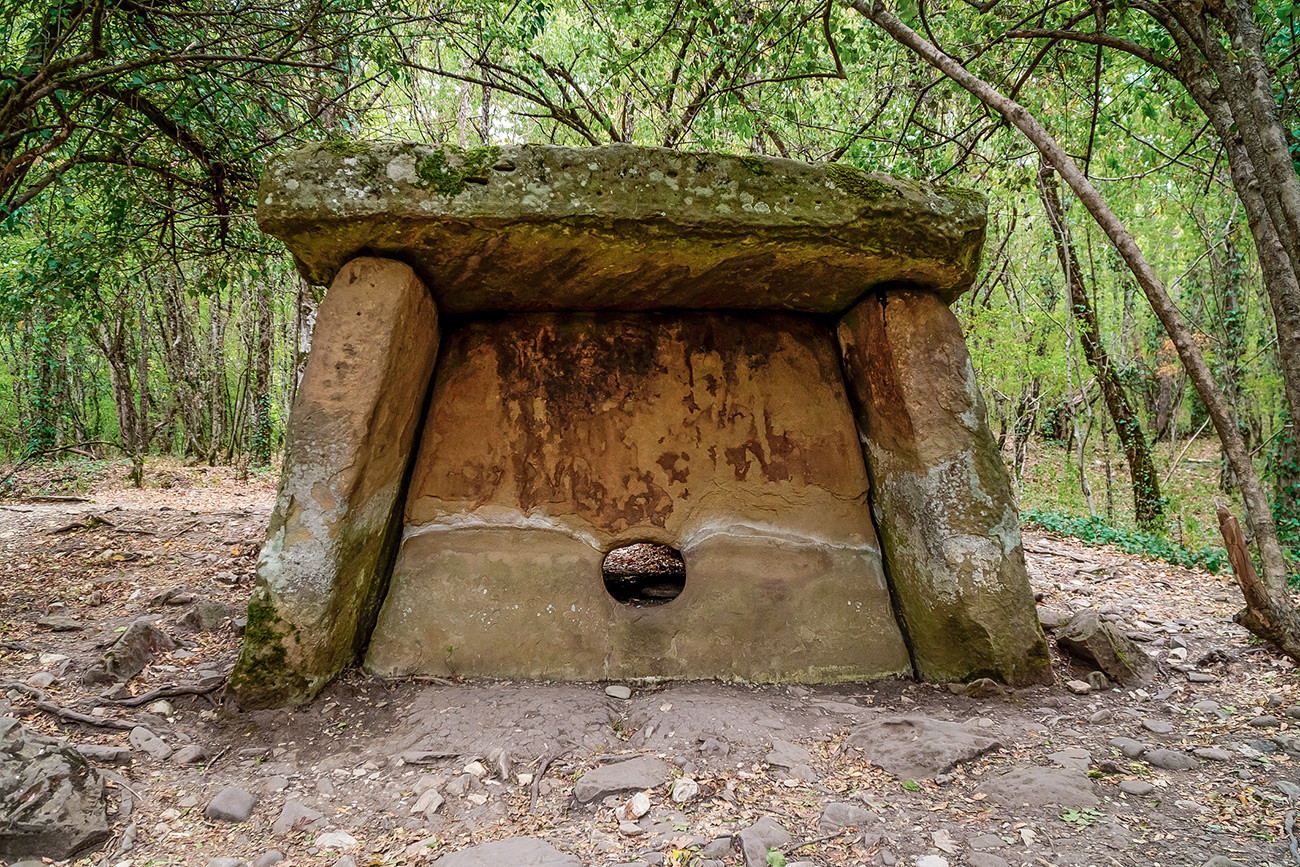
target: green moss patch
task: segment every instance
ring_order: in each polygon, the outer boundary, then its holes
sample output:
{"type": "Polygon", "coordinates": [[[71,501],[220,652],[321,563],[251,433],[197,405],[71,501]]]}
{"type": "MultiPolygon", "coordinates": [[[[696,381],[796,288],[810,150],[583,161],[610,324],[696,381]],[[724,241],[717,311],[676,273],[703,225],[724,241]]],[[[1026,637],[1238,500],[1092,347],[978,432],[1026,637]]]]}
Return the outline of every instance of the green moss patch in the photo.
{"type": "Polygon", "coordinates": [[[486,181],[489,171],[501,154],[501,148],[493,146],[465,150],[452,146],[446,146],[423,157],[417,164],[416,173],[426,187],[430,187],[442,195],[453,197],[464,191],[470,180],[486,181]]]}

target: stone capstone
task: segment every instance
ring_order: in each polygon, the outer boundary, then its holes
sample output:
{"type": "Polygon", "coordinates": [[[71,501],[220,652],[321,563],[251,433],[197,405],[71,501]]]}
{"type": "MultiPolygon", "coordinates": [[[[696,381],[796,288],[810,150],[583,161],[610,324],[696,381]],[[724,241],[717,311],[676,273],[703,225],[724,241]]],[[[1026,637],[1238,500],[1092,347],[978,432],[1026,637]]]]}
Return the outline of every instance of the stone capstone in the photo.
{"type": "Polygon", "coordinates": [[[229,684],[241,703],[249,708],[307,701],[357,655],[374,622],[400,531],[400,514],[396,514],[439,341],[438,314],[424,285],[405,264],[365,257],[351,262],[339,273],[319,310],[313,337],[313,348],[297,391],[287,430],[285,466],[266,541],[261,549],[241,652],[229,684]]]}
{"type": "Polygon", "coordinates": [[[928,779],[950,771],[961,763],[1002,747],[998,740],[978,734],[963,725],[919,716],[887,717],[870,721],[854,730],[847,740],[848,744],[862,750],[869,761],[900,778],[907,780],[928,779]]]}
{"type": "Polygon", "coordinates": [[[472,150],[407,143],[327,143],[288,153],[267,168],[258,196],[261,229],[285,241],[307,280],[325,286],[348,261],[363,253],[408,261],[434,291],[440,311],[454,314],[503,310],[777,309],[838,314],[874,285],[903,281],[955,297],[974,281],[985,230],[986,201],[979,194],[866,173],[844,165],[809,164],[773,158],[697,154],[615,145],[586,149],[533,145],[472,150]]]}
{"type": "Polygon", "coordinates": [[[898,290],[868,296],[840,320],[839,336],[845,371],[873,484],[872,509],[901,617],[905,625],[917,673],[926,680],[942,682],[991,677],[1014,683],[1051,682],[1050,661],[1029,583],[1010,478],[985,419],[985,408],[957,319],[935,294],[898,290]]]}
{"type": "Polygon", "coordinates": [[[13,861],[28,857],[63,860],[86,848],[100,843],[109,837],[106,796],[103,777],[75,748],[27,730],[16,719],[0,716],[0,860],[13,861]]]}

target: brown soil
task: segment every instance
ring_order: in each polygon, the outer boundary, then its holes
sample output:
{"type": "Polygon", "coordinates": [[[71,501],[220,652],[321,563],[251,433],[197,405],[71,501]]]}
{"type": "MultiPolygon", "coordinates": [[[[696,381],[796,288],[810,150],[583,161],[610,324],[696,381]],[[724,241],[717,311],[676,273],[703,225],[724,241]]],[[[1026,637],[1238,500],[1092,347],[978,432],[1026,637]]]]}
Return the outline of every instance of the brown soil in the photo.
{"type": "Polygon", "coordinates": [[[132,764],[112,769],[116,836],[77,864],[203,864],[215,857],[253,858],[277,848],[295,865],[348,863],[324,829],[343,830],[357,841],[350,854],[358,864],[414,864],[472,843],[526,834],[542,837],[588,864],[691,864],[700,846],[771,815],[795,836],[786,858],[830,865],[903,863],[936,854],[955,866],[977,857],[967,841],[990,832],[1008,844],[992,853],[1012,865],[1201,865],[1216,854],[1247,864],[1292,864],[1284,822],[1292,806],[1276,782],[1300,783],[1288,709],[1300,703],[1293,664],[1230,622],[1240,599],[1229,579],[1031,532],[1025,536],[1032,579],[1045,608],[1098,608],[1141,637],[1160,665],[1153,684],[1078,696],[1058,684],[1088,674],[1057,653],[1058,685],[968,698],[939,685],[891,682],[825,687],[702,683],[634,685],[631,700],[610,698],[601,684],[383,681],[350,671],[309,706],[293,711],[242,713],[218,691],[170,697],[170,708],[111,704],[102,689],[82,686],[81,675],[129,623],[147,614],[181,642],[113,696],[120,700],[230,669],[238,647],[237,630],[275,491],[266,474],[241,482],[234,471],[151,465],[149,489],[125,489],[120,469],[106,473],[76,500],[20,498],[0,502],[0,681],[0,711],[72,742],[127,745],[126,731],[68,722],[34,708],[32,694],[12,688],[42,670],[57,675],[47,700],[77,712],[146,726],[175,746],[200,743],[212,759],[185,766],[135,752],[132,764]],[[934,782],[901,780],[875,767],[845,740],[857,723],[878,712],[905,712],[961,721],[999,737],[1005,746],[934,782]],[[661,756],[700,784],[700,796],[682,805],[669,800],[670,782],[650,791],[652,828],[634,836],[620,832],[611,801],[580,806],[572,797],[575,778],[613,755],[646,752],[661,756]],[[1084,811],[1041,805],[1011,809],[991,803],[978,789],[986,776],[1010,765],[1051,765],[1048,755],[1071,746],[1088,750],[1100,805],[1084,811]],[[1233,755],[1188,771],[1168,771],[1125,758],[1106,744],[1120,735],[1177,750],[1214,745],[1233,755]],[[259,796],[253,817],[241,825],[207,821],[202,809],[217,791],[232,784],[259,796]],[[817,827],[820,810],[834,800],[869,805],[879,816],[879,826],[834,835],[817,827]],[[809,749],[819,781],[800,780],[764,761],[776,738],[809,749]],[[324,813],[324,828],[277,837],[271,826],[290,799],[324,813]],[[176,624],[199,600],[225,603],[230,615],[215,632],[182,633],[176,624]],[[434,776],[447,801],[432,817],[412,815],[411,804],[434,776]],[[1122,780],[1147,780],[1156,790],[1143,798],[1120,793],[1122,780]],[[1146,731],[1142,720],[1171,723],[1167,736],[1146,731]],[[1282,721],[1273,729],[1248,724],[1266,713],[1282,721]],[[463,768],[478,760],[487,774],[466,780],[463,768]],[[1185,668],[1217,677],[1209,683],[1190,683],[1185,668]],[[1222,713],[1197,712],[1194,703],[1217,701],[1222,713]]]}

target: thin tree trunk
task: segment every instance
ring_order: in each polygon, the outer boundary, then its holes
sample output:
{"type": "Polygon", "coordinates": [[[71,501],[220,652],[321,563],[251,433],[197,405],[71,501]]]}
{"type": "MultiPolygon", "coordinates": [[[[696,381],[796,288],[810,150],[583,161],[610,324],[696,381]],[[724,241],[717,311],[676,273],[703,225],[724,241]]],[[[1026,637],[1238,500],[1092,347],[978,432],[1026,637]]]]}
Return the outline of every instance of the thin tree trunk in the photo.
{"type": "Polygon", "coordinates": [[[1262,582],[1271,605],[1270,618],[1255,612],[1248,598],[1247,627],[1282,647],[1291,657],[1300,659],[1300,617],[1290,597],[1286,566],[1268,498],[1224,398],[1186,321],[1127,229],[1057,141],[1028,110],[976,76],[889,12],[880,1],[853,0],[852,7],[1020,130],[1049,164],[1053,165],[1109,238],[1133,273],[1179,355],[1212,420],[1241,487],[1246,513],[1253,529],[1263,571],[1262,582]]]}
{"type": "Polygon", "coordinates": [[[1165,530],[1164,505],[1158,476],[1137,412],[1101,338],[1099,321],[1087,293],[1074,244],[1065,220],[1052,167],[1041,160],[1038,177],[1040,195],[1052,230],[1057,256],[1063,270],[1071,301],[1071,311],[1077,325],[1081,347],[1096,377],[1129,467],[1137,525],[1144,529],[1160,532],[1165,530]]]}
{"type": "Polygon", "coordinates": [[[253,463],[260,466],[269,463],[272,451],[271,408],[272,402],[271,379],[273,332],[269,288],[256,285],[253,289],[255,295],[257,339],[254,367],[253,412],[253,431],[250,454],[253,463]]]}

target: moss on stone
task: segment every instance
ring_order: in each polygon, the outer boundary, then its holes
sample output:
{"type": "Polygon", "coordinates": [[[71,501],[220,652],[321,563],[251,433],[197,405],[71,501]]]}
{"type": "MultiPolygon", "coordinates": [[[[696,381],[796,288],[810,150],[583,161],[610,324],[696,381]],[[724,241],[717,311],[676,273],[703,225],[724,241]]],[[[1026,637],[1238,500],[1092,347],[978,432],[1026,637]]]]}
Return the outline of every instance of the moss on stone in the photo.
{"type": "Polygon", "coordinates": [[[330,138],[320,143],[319,148],[335,156],[343,158],[358,157],[368,154],[371,147],[366,143],[339,138],[330,138]]]}
{"type": "Polygon", "coordinates": [[[295,630],[283,627],[284,622],[272,604],[255,597],[249,603],[242,650],[230,680],[231,689],[249,706],[271,706],[281,703],[283,698],[295,689],[285,678],[290,673],[287,663],[288,652],[284,640],[295,630]]]}
{"type": "Polygon", "coordinates": [[[892,194],[896,196],[898,192],[885,183],[871,177],[867,172],[851,166],[835,163],[827,167],[828,175],[837,187],[859,198],[869,201],[875,201],[892,194]]]}
{"type": "Polygon", "coordinates": [[[463,192],[469,180],[486,180],[488,171],[501,154],[501,147],[491,146],[463,150],[454,146],[446,146],[421,158],[416,167],[416,173],[426,187],[430,187],[442,195],[453,197],[463,192]]]}
{"type": "Polygon", "coordinates": [[[772,173],[770,165],[763,159],[753,155],[741,155],[737,157],[738,162],[754,174],[766,176],[772,173]]]}

